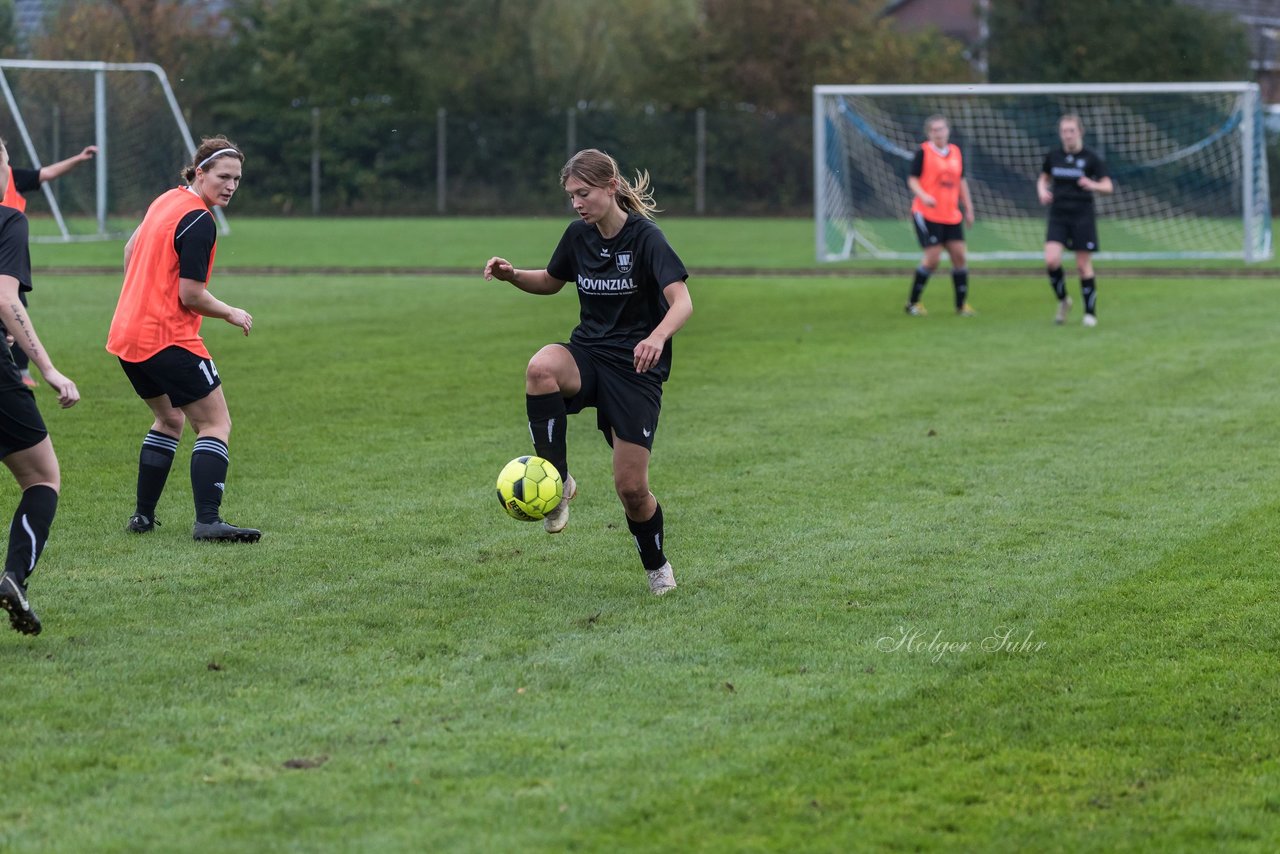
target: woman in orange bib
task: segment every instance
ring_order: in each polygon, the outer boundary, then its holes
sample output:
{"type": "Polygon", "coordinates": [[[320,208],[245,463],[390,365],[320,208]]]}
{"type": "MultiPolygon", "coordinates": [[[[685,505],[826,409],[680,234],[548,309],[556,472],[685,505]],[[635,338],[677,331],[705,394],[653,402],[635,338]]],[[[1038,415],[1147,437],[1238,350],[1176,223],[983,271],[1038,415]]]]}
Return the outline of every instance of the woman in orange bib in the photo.
{"type": "Polygon", "coordinates": [[[907,183],[913,194],[911,213],[923,257],[916,271],[905,312],[913,317],[926,315],[921,298],[929,277],[936,270],[945,247],[951,260],[956,314],[967,317],[977,314],[967,300],[968,278],[964,225],[973,226],[974,212],[960,148],[949,142],[949,124],[944,116],[932,115],[925,122],[926,139],[914,157],[907,183]]]}
{"type": "Polygon", "coordinates": [[[250,334],[253,316],[214,297],[207,288],[216,252],[216,231],[211,208],[228,205],[241,180],[243,153],[223,136],[204,139],[182,174],[188,185],[169,190],[155,200],[125,247],[125,278],[107,341],[107,351],[117,356],[134,389],[150,409],[155,419],[141,446],[136,507],[126,529],[136,533],[150,532],[158,523],[154,516],[186,422],[190,422],[197,435],[191,458],[190,472],[196,516],[193,534],[195,540],[257,542],[261,531],[229,525],[219,514],[229,466],[228,445],[231,421],[218,372],[199,333],[203,317],[218,317],[250,334]]]}

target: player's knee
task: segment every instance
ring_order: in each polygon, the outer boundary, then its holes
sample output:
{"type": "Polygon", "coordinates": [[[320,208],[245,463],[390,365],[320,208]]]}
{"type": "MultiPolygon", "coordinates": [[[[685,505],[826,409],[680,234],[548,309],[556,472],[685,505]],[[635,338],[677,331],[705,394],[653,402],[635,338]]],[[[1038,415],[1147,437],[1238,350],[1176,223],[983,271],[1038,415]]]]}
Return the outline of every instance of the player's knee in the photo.
{"type": "Polygon", "coordinates": [[[615,479],[615,490],[622,503],[629,508],[641,506],[649,497],[649,488],[647,482],[641,478],[622,477],[615,479]]]}
{"type": "Polygon", "coordinates": [[[555,367],[551,359],[540,353],[530,359],[526,371],[526,383],[530,393],[550,393],[559,389],[555,367]]]}
{"type": "Polygon", "coordinates": [[[185,416],[179,411],[174,414],[156,418],[153,428],[160,432],[173,437],[181,437],[185,424],[185,416]]]}

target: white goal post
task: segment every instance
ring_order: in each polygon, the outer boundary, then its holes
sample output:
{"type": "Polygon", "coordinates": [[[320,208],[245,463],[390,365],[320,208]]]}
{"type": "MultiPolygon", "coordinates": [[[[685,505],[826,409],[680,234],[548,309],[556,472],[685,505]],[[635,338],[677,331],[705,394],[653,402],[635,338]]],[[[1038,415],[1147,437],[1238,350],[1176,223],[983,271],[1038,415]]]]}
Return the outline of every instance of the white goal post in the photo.
{"type": "MultiPolygon", "coordinates": [[[[0,59],[0,91],[8,111],[0,112],[0,133],[7,138],[12,167],[37,169],[78,153],[88,144],[99,148],[95,159],[42,186],[42,203],[29,193],[32,240],[101,240],[129,233],[155,197],[179,183],[179,169],[197,149],[164,70],[154,63],[128,63],[0,59]]],[[[221,208],[213,209],[222,233],[230,231],[221,208]]]]}
{"type": "Polygon", "coordinates": [[[975,226],[965,232],[971,260],[1042,258],[1046,213],[1038,201],[1034,186],[1046,152],[1059,146],[1057,120],[1066,113],[1079,114],[1086,128],[1085,145],[1104,157],[1115,185],[1115,193],[1096,198],[1102,259],[1194,259],[1233,258],[1255,263],[1273,255],[1263,112],[1257,83],[1134,84],[1079,84],[816,86],[813,91],[813,116],[816,256],[820,262],[853,258],[914,259],[920,255],[908,217],[911,195],[906,183],[911,159],[923,140],[925,119],[937,113],[948,117],[952,141],[961,147],[976,214],[975,226]]]}

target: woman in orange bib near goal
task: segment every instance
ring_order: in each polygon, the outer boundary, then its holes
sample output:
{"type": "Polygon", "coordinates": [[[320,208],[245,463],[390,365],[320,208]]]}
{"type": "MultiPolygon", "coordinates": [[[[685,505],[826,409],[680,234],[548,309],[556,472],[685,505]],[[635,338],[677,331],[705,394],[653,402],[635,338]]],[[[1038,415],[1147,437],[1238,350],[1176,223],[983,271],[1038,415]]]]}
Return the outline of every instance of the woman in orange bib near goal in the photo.
{"type": "Polygon", "coordinates": [[[158,196],[125,247],[125,279],[108,337],[107,350],[118,357],[127,377],[155,418],[142,443],[139,461],[136,510],[127,523],[128,531],[143,534],[156,527],[155,509],[167,479],[185,424],[189,421],[197,434],[189,466],[196,514],[194,540],[257,542],[262,532],[227,524],[219,514],[229,466],[228,445],[231,421],[218,373],[199,333],[203,317],[218,317],[250,334],[254,322],[250,313],[216,299],[207,289],[215,254],[216,231],[211,208],[228,205],[241,180],[243,153],[222,136],[204,139],[182,174],[187,184],[158,196]]]}
{"type": "Polygon", "coordinates": [[[973,226],[974,212],[960,148],[949,142],[950,127],[943,115],[932,115],[925,122],[926,141],[922,143],[913,160],[907,183],[913,194],[911,213],[923,257],[916,271],[905,312],[913,317],[927,314],[921,300],[928,279],[938,266],[944,247],[950,257],[957,315],[967,317],[977,314],[968,302],[968,279],[964,225],[973,226]]]}

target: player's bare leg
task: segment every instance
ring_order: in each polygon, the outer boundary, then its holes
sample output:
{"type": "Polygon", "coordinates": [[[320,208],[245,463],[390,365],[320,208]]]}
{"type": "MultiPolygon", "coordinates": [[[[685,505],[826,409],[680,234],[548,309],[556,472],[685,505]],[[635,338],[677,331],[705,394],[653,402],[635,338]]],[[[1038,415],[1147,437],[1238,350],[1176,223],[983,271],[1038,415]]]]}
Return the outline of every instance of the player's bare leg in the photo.
{"type": "Polygon", "coordinates": [[[634,539],[647,575],[651,592],[660,596],[677,587],[671,565],[664,553],[664,533],[661,507],[649,488],[648,467],[651,454],[647,448],[618,438],[615,432],[613,444],[613,465],[615,489],[623,505],[630,531],[634,539]]]}

